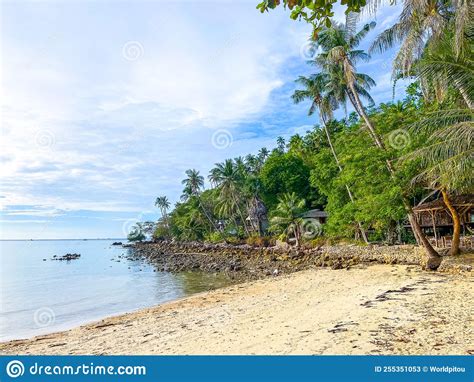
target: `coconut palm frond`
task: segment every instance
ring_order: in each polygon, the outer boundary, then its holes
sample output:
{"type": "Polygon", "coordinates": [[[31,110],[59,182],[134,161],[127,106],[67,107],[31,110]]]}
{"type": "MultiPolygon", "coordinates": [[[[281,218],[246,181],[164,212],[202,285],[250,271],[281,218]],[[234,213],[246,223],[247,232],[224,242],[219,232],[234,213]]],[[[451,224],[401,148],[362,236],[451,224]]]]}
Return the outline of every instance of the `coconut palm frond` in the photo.
{"type": "Polygon", "coordinates": [[[367,35],[371,30],[375,28],[376,24],[376,22],[372,21],[372,22],[365,24],[360,31],[356,33],[351,36],[348,42],[350,47],[353,48],[357,47],[360,43],[367,35]]]}
{"type": "Polygon", "coordinates": [[[365,99],[369,102],[369,106],[373,106],[375,103],[375,102],[368,91],[363,87],[359,84],[356,83],[354,86],[359,95],[365,99]]]}
{"type": "Polygon", "coordinates": [[[443,127],[449,126],[456,123],[467,121],[474,121],[474,111],[467,109],[450,109],[446,110],[439,110],[427,113],[425,117],[407,127],[409,131],[418,131],[424,133],[429,133],[443,127]]]}
{"type": "Polygon", "coordinates": [[[376,86],[376,83],[374,79],[368,75],[366,74],[360,73],[356,73],[355,75],[357,83],[359,83],[365,89],[369,90],[373,87],[376,86]]]}
{"type": "Polygon", "coordinates": [[[407,31],[399,22],[391,27],[379,34],[369,48],[369,54],[376,53],[383,53],[388,49],[392,47],[397,43],[403,40],[407,32],[407,31]]]}

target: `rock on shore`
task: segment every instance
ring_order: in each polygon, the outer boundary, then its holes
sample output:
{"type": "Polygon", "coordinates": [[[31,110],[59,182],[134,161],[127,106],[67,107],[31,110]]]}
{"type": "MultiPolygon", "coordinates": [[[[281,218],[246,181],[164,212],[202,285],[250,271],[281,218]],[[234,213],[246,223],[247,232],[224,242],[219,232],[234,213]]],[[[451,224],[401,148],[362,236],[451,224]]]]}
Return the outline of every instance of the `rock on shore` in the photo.
{"type": "Polygon", "coordinates": [[[136,243],[129,255],[136,258],[143,258],[156,266],[157,270],[175,272],[193,270],[199,270],[209,272],[224,272],[233,278],[250,280],[257,279],[267,276],[286,274],[314,267],[330,267],[334,269],[345,269],[358,264],[367,263],[419,265],[424,253],[417,247],[408,245],[398,246],[361,246],[351,245],[323,246],[318,248],[306,249],[271,247],[254,247],[247,245],[212,244],[192,242],[180,242],[162,241],[155,243],[136,243]]]}
{"type": "MultiPolygon", "coordinates": [[[[244,279],[258,279],[266,276],[286,274],[314,267],[330,267],[334,269],[345,269],[358,264],[367,264],[371,263],[390,264],[421,265],[425,254],[421,248],[411,245],[385,246],[379,245],[360,246],[350,245],[322,246],[318,248],[306,249],[271,247],[254,247],[247,245],[212,244],[193,242],[182,242],[163,241],[155,243],[136,243],[131,252],[131,257],[144,258],[156,266],[157,270],[174,272],[194,270],[199,270],[209,272],[224,272],[233,278],[244,279]]],[[[441,270],[445,271],[464,272],[471,272],[473,266],[466,264],[459,264],[446,261],[441,270]]]]}

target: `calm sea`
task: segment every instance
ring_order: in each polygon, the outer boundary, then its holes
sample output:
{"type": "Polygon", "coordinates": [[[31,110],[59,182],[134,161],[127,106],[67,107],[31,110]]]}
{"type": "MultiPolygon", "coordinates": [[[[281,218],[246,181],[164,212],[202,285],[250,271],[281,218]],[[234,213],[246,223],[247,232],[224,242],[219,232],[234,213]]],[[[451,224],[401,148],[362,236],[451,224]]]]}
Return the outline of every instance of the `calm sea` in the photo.
{"type": "Polygon", "coordinates": [[[189,272],[174,274],[163,272],[155,272],[153,267],[142,261],[118,258],[128,250],[118,246],[111,246],[112,240],[52,240],[50,241],[0,241],[0,341],[23,338],[70,328],[106,317],[132,311],[230,284],[230,280],[221,275],[214,275],[198,272],[189,272]],[[60,256],[67,253],[81,253],[80,259],[69,261],[51,261],[54,254],[60,256]]]}

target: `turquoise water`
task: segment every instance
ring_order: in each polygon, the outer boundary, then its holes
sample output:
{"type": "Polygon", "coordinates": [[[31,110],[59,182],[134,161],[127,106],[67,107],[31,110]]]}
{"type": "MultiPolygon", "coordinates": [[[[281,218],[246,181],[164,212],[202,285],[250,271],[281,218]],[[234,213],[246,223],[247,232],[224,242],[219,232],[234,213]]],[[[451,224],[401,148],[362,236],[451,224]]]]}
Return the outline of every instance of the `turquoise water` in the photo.
{"type": "Polygon", "coordinates": [[[230,280],[220,275],[205,274],[200,272],[189,272],[174,274],[163,272],[155,272],[152,266],[140,260],[128,260],[119,256],[126,253],[127,249],[117,246],[111,246],[112,240],[88,240],[52,241],[0,241],[0,248],[0,341],[24,338],[70,328],[106,317],[136,310],[229,284],[230,280]],[[69,262],[49,260],[55,255],[61,256],[67,253],[81,253],[81,258],[69,262]]]}

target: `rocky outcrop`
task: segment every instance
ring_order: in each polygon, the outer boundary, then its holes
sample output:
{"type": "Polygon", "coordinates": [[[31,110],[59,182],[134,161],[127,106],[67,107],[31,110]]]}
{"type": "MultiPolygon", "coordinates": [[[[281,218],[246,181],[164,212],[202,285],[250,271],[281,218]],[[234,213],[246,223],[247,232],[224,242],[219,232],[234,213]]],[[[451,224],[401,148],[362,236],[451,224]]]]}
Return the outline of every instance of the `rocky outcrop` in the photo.
{"type": "MultiPolygon", "coordinates": [[[[247,245],[211,244],[194,242],[182,242],[163,241],[156,243],[138,243],[134,245],[128,256],[134,258],[143,258],[154,264],[157,270],[175,272],[193,270],[199,270],[209,272],[224,272],[233,278],[256,279],[266,276],[286,274],[312,267],[330,267],[334,269],[345,269],[358,264],[368,264],[373,263],[419,265],[423,262],[424,252],[421,248],[411,245],[388,246],[376,245],[363,246],[349,245],[322,246],[317,248],[305,249],[274,247],[254,247],[247,245]]],[[[459,273],[471,272],[472,267],[462,261],[457,261],[453,266],[447,258],[440,270],[459,273]]]]}
{"type": "Polygon", "coordinates": [[[51,260],[62,261],[68,261],[80,259],[81,255],[77,253],[67,253],[66,255],[60,256],[54,255],[51,260]]]}

